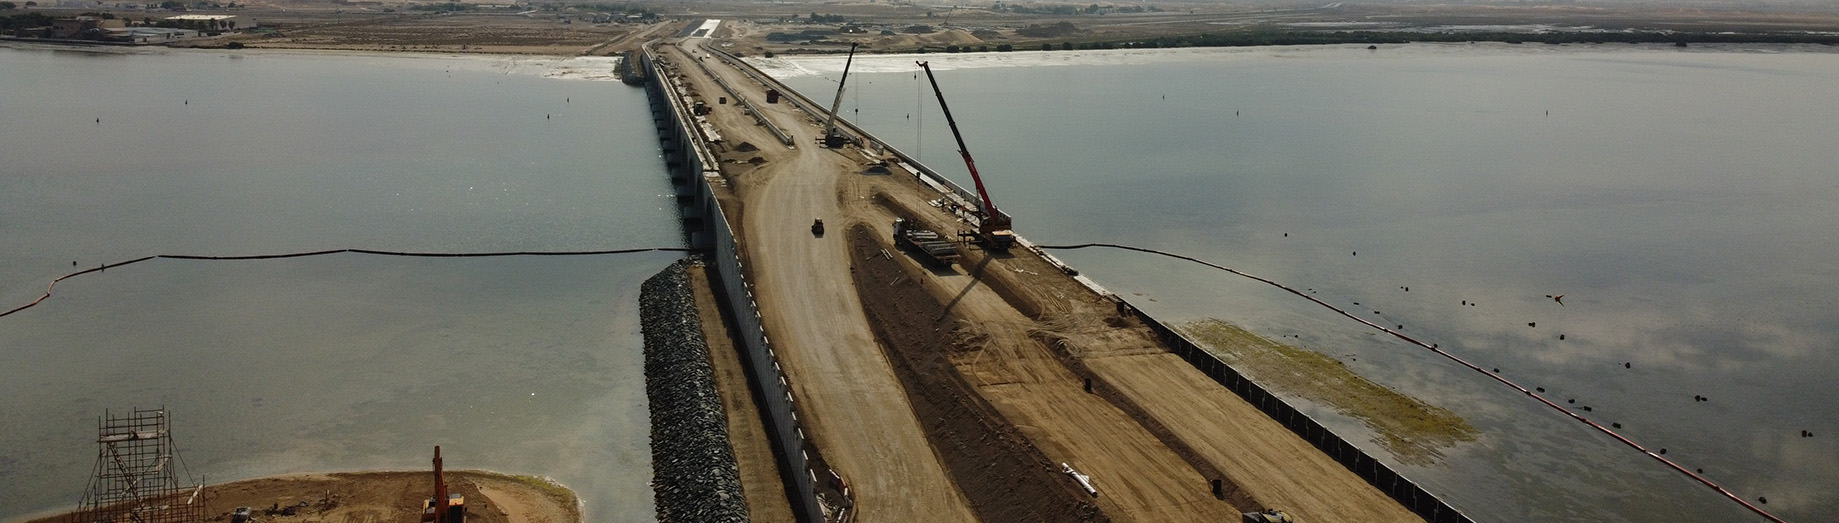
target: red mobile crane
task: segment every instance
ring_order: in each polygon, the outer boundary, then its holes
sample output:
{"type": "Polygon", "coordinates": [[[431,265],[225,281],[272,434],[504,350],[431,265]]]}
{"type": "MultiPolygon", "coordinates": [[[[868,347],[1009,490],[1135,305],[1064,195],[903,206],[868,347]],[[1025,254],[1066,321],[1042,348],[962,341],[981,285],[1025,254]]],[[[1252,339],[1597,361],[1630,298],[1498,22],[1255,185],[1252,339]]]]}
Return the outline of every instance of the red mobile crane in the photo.
{"type": "Polygon", "coordinates": [[[959,152],[972,176],[980,198],[978,238],[984,243],[986,248],[999,251],[1009,249],[1016,239],[1012,231],[1010,217],[998,210],[991,199],[947,105],[945,99],[927,62],[921,61],[916,63],[925,70],[959,148],[959,152]]]}

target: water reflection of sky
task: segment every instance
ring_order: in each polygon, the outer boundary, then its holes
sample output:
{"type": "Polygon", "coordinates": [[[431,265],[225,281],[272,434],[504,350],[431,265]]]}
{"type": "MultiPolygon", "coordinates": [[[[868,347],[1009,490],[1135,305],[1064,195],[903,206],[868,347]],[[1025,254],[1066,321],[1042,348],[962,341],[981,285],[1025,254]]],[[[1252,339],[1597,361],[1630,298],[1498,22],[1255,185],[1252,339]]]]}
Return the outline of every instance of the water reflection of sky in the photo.
{"type": "MultiPolygon", "coordinates": [[[[1590,418],[1624,425],[1623,433],[1748,497],[1768,496],[1770,510],[1794,520],[1815,520],[1839,503],[1839,449],[1830,438],[1799,438],[1800,429],[1839,433],[1839,352],[1839,264],[1831,224],[1839,222],[1839,185],[1829,177],[1839,152],[1828,144],[1839,103],[1825,93],[1839,68],[1839,56],[1816,48],[1767,47],[1673,50],[1652,46],[1424,45],[1370,52],[1360,47],[1182,50],[1147,58],[1139,51],[868,58],[843,109],[893,144],[965,179],[930,92],[897,66],[918,57],[931,60],[990,187],[1023,234],[1040,243],[1119,242],[1191,254],[1310,290],[1324,300],[1442,347],[1568,405],[1591,406],[1590,418]]],[[[1198,266],[1117,252],[1069,251],[1061,255],[1106,286],[1169,318],[1220,317],[1321,350],[1382,383],[1453,409],[1486,431],[1479,442],[1453,450],[1448,465],[1408,472],[1481,519],[1741,520],[1746,512],[1676,473],[1488,379],[1271,289],[1198,266]]],[[[829,57],[784,66],[795,87],[828,97],[836,85],[829,57]]],[[[1355,422],[1329,421],[1343,433],[1363,433],[1355,422]]]]}

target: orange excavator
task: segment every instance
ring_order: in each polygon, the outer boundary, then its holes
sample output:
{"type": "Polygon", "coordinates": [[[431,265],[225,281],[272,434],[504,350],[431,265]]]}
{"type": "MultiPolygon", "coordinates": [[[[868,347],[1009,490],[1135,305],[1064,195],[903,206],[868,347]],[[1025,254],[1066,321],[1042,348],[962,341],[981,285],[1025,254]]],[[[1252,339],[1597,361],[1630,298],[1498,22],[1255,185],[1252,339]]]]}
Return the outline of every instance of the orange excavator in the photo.
{"type": "Polygon", "coordinates": [[[425,500],[420,521],[424,523],[464,523],[466,514],[464,497],[460,494],[454,493],[450,494],[444,479],[440,446],[436,446],[433,460],[434,474],[434,490],[433,497],[425,500]]]}

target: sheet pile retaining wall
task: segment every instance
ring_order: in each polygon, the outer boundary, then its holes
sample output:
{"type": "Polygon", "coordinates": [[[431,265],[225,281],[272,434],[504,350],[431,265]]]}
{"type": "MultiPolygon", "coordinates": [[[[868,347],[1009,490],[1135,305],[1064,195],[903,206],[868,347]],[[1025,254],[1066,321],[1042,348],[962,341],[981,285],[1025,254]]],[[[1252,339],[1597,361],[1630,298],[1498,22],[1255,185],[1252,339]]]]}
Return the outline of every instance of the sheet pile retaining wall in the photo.
{"type": "Polygon", "coordinates": [[[764,405],[767,427],[795,515],[802,522],[823,522],[816,494],[815,476],[804,448],[806,441],[796,413],[796,401],[771,345],[743,265],[730,222],[712,192],[711,179],[720,179],[716,161],[681,91],[676,88],[675,77],[662,67],[648,47],[641,56],[653,81],[647,84],[654,101],[664,101],[657,115],[658,128],[664,140],[667,159],[676,158],[680,165],[673,170],[673,181],[678,181],[680,190],[693,191],[684,209],[686,216],[699,218],[701,225],[693,235],[692,245],[713,250],[709,257],[721,287],[715,290],[735,319],[734,331],[745,353],[756,395],[764,405]],[[679,179],[676,172],[695,175],[694,179],[679,179]]]}

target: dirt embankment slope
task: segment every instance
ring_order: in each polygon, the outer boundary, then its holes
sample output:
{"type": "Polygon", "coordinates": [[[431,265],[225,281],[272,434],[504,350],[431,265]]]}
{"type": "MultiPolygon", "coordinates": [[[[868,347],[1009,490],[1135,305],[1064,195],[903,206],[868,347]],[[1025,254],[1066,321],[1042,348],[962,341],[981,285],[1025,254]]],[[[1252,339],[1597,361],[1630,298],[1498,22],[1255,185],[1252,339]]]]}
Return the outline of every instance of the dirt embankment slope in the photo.
{"type": "Polygon", "coordinates": [[[974,334],[959,327],[959,321],[888,253],[891,249],[872,239],[879,234],[863,224],[849,229],[847,238],[855,263],[851,274],[876,335],[896,371],[917,414],[943,460],[982,521],[1110,521],[1097,507],[1099,500],[1087,495],[1068,477],[1058,473],[1057,465],[1019,428],[1008,420],[953,368],[952,355],[974,334]]]}
{"type": "Polygon", "coordinates": [[[726,417],[730,441],[735,454],[751,522],[778,523],[794,521],[794,514],[790,506],[771,443],[764,424],[762,410],[753,393],[741,348],[733,339],[711,286],[712,267],[705,266],[688,269],[690,280],[726,417]]]}

